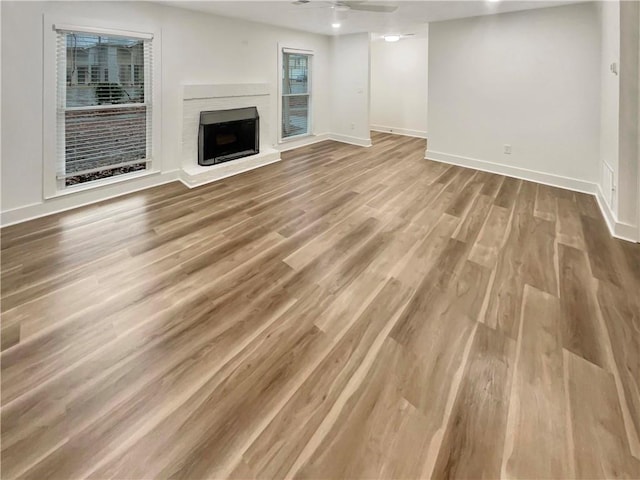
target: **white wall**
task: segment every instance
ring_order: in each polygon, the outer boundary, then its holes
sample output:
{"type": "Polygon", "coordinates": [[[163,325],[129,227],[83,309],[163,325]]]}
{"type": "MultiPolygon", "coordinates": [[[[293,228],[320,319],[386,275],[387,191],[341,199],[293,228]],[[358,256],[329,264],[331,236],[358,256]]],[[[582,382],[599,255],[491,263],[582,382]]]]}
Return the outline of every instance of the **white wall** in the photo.
{"type": "Polygon", "coordinates": [[[620,127],[619,148],[618,221],[624,224],[637,226],[640,203],[640,196],[638,190],[638,178],[640,174],[639,137],[639,114],[638,110],[640,79],[640,69],[638,53],[640,32],[640,4],[635,1],[622,1],[620,5],[620,56],[621,60],[620,77],[620,102],[619,123],[620,127]]]}
{"type": "MultiPolygon", "coordinates": [[[[277,121],[277,42],[294,47],[314,50],[314,94],[313,124],[318,134],[331,131],[330,96],[330,69],[331,43],[328,37],[168,7],[148,2],[10,2],[2,1],[2,149],[1,174],[3,223],[79,205],[177,178],[173,173],[181,166],[182,114],[182,84],[267,83],[271,85],[271,99],[272,125],[277,121]],[[43,202],[43,148],[42,144],[43,102],[43,15],[67,15],[104,23],[112,28],[127,29],[129,25],[161,30],[161,70],[162,100],[156,107],[162,109],[162,147],[158,157],[162,165],[162,174],[70,195],[43,202]]],[[[270,142],[276,143],[276,133],[273,127],[270,142]]]]}
{"type": "MultiPolygon", "coordinates": [[[[0,2],[0,56],[2,51],[2,10],[3,12],[2,2],[0,2]]],[[[2,100],[0,97],[0,132],[3,132],[2,125],[2,100]]],[[[0,179],[0,211],[2,204],[1,198],[2,200],[3,191],[1,177],[0,179]]],[[[2,65],[0,61],[0,92],[2,92],[2,65]]],[[[2,158],[2,135],[0,135],[0,165],[2,158]]],[[[2,174],[1,167],[0,168],[0,178],[2,174]]]]}
{"type": "Polygon", "coordinates": [[[384,41],[380,35],[373,35],[371,46],[371,130],[388,131],[422,137],[427,137],[427,98],[428,76],[428,27],[426,26],[416,32],[416,37],[408,37],[392,43],[384,41]]]}
{"type": "Polygon", "coordinates": [[[640,163],[638,142],[640,138],[639,106],[640,62],[640,7],[636,1],[608,1],[599,3],[598,8],[601,33],[601,77],[600,174],[598,186],[598,199],[612,233],[621,238],[636,241],[640,240],[640,163]],[[610,64],[617,62],[618,75],[611,72],[610,64]]]}
{"type": "Polygon", "coordinates": [[[331,68],[331,88],[332,134],[334,138],[365,146],[370,145],[369,116],[369,76],[370,52],[369,37],[368,33],[361,33],[332,37],[331,42],[332,57],[331,68]]]}
{"type": "Polygon", "coordinates": [[[601,167],[599,180],[604,200],[612,211],[617,212],[617,202],[615,191],[618,180],[618,141],[619,119],[619,76],[612,72],[610,68],[614,62],[620,70],[620,5],[618,1],[598,2],[601,37],[601,62],[600,69],[601,91],[600,157],[601,167]]]}
{"type": "Polygon", "coordinates": [[[428,158],[454,162],[577,189],[594,191],[599,175],[600,101],[600,38],[596,4],[590,3],[573,5],[459,20],[433,23],[429,27],[428,158]],[[503,154],[503,144],[512,145],[512,155],[503,154]]]}

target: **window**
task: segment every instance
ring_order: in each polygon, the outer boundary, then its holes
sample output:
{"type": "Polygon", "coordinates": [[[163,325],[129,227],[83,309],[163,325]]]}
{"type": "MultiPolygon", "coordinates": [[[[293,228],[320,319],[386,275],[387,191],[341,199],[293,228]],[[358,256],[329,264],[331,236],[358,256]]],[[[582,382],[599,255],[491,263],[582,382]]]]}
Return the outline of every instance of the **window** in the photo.
{"type": "Polygon", "coordinates": [[[310,93],[311,77],[311,64],[312,54],[309,52],[286,49],[282,49],[281,114],[281,139],[285,139],[310,134],[310,117],[311,97],[310,93]]]}
{"type": "Polygon", "coordinates": [[[90,66],[91,74],[91,83],[95,84],[100,82],[100,74],[101,70],[99,66],[90,66]]]}
{"type": "Polygon", "coordinates": [[[142,84],[143,82],[143,71],[142,66],[138,65],[134,65],[134,83],[138,85],[142,84]]]}
{"type": "Polygon", "coordinates": [[[119,65],[119,80],[122,85],[130,85],[131,83],[131,65],[121,65],[123,64],[119,65]]]}
{"type": "Polygon", "coordinates": [[[105,33],[93,33],[59,27],[56,31],[57,95],[57,124],[56,141],[57,145],[56,174],[58,189],[143,170],[149,169],[151,165],[151,97],[151,36],[129,36],[105,33]]]}
{"type": "Polygon", "coordinates": [[[89,68],[85,65],[79,65],[77,68],[77,83],[80,84],[86,84],[87,82],[87,70],[89,68]]]}

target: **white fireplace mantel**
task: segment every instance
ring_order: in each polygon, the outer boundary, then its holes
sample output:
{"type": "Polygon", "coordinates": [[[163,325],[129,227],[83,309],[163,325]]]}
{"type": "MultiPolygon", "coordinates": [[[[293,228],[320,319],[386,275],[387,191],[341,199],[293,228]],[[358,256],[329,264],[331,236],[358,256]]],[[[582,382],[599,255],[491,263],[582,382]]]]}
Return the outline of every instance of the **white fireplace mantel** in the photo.
{"type": "Polygon", "coordinates": [[[213,85],[209,84],[183,85],[183,100],[187,100],[213,98],[238,97],[257,96],[266,96],[270,95],[270,84],[260,83],[247,84],[217,84],[213,85]]]}
{"type": "Polygon", "coordinates": [[[182,147],[183,155],[181,179],[189,188],[218,180],[269,164],[280,160],[280,152],[269,145],[271,121],[270,110],[270,84],[256,83],[245,84],[213,84],[183,85],[183,130],[182,147]],[[197,164],[197,147],[200,112],[205,111],[222,110],[247,107],[256,106],[260,119],[260,153],[228,162],[210,166],[202,166],[197,164]]]}

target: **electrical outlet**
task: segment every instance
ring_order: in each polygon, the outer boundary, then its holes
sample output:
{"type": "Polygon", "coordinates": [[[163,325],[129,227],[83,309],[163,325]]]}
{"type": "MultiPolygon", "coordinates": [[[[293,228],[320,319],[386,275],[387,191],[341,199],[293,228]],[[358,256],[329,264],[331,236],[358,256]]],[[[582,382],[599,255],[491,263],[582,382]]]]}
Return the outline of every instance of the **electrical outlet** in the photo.
{"type": "Polygon", "coordinates": [[[350,125],[351,130],[354,130],[355,129],[355,125],[356,124],[352,123],[350,125]]]}
{"type": "Polygon", "coordinates": [[[506,154],[511,154],[512,152],[512,148],[510,144],[504,144],[504,148],[503,153],[506,154]]]}

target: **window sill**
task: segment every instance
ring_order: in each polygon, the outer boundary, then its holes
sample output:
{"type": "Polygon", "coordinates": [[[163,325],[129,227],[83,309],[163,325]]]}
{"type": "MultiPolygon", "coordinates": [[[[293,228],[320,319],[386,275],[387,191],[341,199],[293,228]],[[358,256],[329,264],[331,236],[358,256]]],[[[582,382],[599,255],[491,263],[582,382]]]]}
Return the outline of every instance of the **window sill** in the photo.
{"type": "Polygon", "coordinates": [[[294,136],[279,139],[279,144],[284,144],[298,140],[309,137],[314,137],[317,135],[310,133],[307,133],[294,136]]]}
{"type": "Polygon", "coordinates": [[[47,199],[55,198],[96,189],[112,185],[134,180],[160,174],[159,170],[152,169],[128,173],[77,185],[67,187],[45,197],[47,199]]]}

